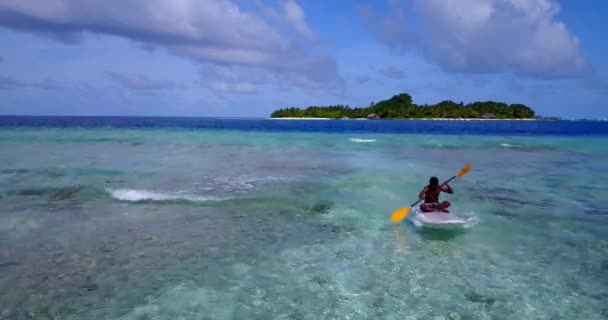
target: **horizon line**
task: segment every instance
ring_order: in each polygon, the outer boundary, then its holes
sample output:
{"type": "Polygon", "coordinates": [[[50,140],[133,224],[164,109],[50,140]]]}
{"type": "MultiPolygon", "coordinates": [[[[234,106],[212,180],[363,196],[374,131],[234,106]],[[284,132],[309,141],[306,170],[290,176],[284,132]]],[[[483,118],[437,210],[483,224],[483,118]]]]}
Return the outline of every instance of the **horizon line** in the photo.
{"type": "MultiPolygon", "coordinates": [[[[195,118],[218,119],[240,119],[263,120],[279,120],[282,118],[276,118],[260,116],[182,116],[174,115],[176,116],[160,115],[20,115],[0,114],[0,117],[4,118],[11,117],[37,117],[58,118],[62,117],[69,118],[79,118],[77,117],[86,118],[84,117],[93,118],[190,118],[195,119],[195,118]]],[[[573,117],[551,116],[539,116],[542,118],[559,118],[559,120],[589,120],[608,121],[608,117],[573,117]]],[[[438,119],[444,119],[442,118],[397,118],[395,119],[374,119],[377,120],[408,120],[427,119],[431,120],[438,119]]],[[[341,121],[350,120],[354,120],[352,119],[332,119],[341,121]]],[[[508,119],[496,119],[497,121],[504,120],[510,120],[508,119]]],[[[531,118],[529,120],[535,120],[537,119],[531,118]]],[[[301,119],[307,119],[306,117],[301,119]]]]}

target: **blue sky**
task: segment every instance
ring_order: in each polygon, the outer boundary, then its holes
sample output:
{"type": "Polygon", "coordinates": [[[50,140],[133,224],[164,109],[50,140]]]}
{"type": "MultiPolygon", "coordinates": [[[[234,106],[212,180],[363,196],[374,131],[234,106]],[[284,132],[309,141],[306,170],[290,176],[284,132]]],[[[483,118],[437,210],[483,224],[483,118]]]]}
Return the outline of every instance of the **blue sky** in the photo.
{"type": "Polygon", "coordinates": [[[222,0],[27,0],[0,0],[0,110],[0,114],[43,115],[268,116],[272,110],[283,107],[305,107],[311,105],[346,104],[357,108],[404,92],[412,95],[416,104],[433,103],[448,99],[466,102],[493,100],[529,105],[541,115],[571,117],[608,117],[608,77],[608,45],[603,31],[608,29],[608,2],[601,0],[388,0],[384,1],[222,0]]]}

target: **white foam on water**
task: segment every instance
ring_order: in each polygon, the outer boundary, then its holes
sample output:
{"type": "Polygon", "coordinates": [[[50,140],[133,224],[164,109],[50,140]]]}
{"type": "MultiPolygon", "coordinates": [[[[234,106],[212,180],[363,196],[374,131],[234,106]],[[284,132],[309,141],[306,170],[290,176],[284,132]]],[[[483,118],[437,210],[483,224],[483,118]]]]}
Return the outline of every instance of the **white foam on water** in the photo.
{"type": "Polygon", "coordinates": [[[215,183],[217,187],[216,189],[221,189],[226,192],[245,192],[252,189],[256,188],[256,186],[268,183],[280,181],[286,181],[290,180],[290,177],[271,176],[261,176],[239,175],[232,175],[225,177],[218,177],[213,179],[213,183],[215,183]]]}
{"type": "MultiPolygon", "coordinates": [[[[455,214],[460,218],[464,219],[465,222],[461,224],[456,224],[452,226],[444,225],[438,228],[450,229],[448,228],[458,228],[469,229],[473,227],[479,223],[479,220],[475,212],[465,212],[455,214]]],[[[414,213],[410,216],[408,220],[417,228],[421,228],[425,227],[424,223],[416,219],[416,213],[414,209],[414,213]]]]}
{"type": "Polygon", "coordinates": [[[352,142],[359,143],[372,143],[376,141],[376,139],[370,139],[354,138],[352,138],[348,139],[352,142]]]}
{"type": "Polygon", "coordinates": [[[113,198],[122,201],[134,202],[145,201],[175,201],[182,200],[194,202],[219,201],[227,199],[223,198],[208,196],[202,196],[178,194],[156,192],[152,191],[131,189],[109,189],[107,190],[113,198]]]}
{"type": "Polygon", "coordinates": [[[471,228],[478,224],[480,221],[478,217],[475,212],[466,212],[463,216],[466,220],[465,228],[471,228]]]}
{"type": "Polygon", "coordinates": [[[503,147],[508,148],[516,147],[517,146],[513,145],[505,143],[504,143],[499,144],[503,147]]]}
{"type": "Polygon", "coordinates": [[[40,222],[30,218],[24,217],[9,217],[5,219],[0,219],[0,232],[7,233],[11,231],[19,233],[23,233],[40,228],[40,222]]]}

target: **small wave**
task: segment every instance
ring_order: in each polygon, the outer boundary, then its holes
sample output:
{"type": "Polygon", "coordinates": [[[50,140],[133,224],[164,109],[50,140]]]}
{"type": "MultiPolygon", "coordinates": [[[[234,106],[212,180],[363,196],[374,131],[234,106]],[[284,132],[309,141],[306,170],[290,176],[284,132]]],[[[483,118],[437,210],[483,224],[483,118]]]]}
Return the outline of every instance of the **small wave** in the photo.
{"type": "Polygon", "coordinates": [[[499,145],[503,148],[507,148],[515,151],[532,152],[536,152],[549,151],[557,149],[556,147],[552,146],[542,146],[518,145],[514,145],[505,143],[502,143],[499,145]]]}
{"type": "Polygon", "coordinates": [[[132,202],[153,201],[182,201],[197,202],[218,201],[227,200],[224,198],[214,197],[177,194],[165,193],[144,190],[126,189],[108,189],[109,194],[116,200],[132,202]]]}
{"type": "Polygon", "coordinates": [[[465,147],[463,146],[453,145],[440,143],[425,143],[418,145],[420,148],[438,150],[448,150],[461,149],[465,147]]]}
{"type": "Polygon", "coordinates": [[[0,170],[0,174],[12,175],[25,174],[29,173],[30,171],[26,169],[2,169],[4,170],[0,170]]]}
{"type": "Polygon", "coordinates": [[[359,143],[372,143],[376,141],[376,139],[369,139],[353,138],[348,139],[352,142],[359,143]]]}
{"type": "Polygon", "coordinates": [[[465,223],[465,228],[468,229],[469,229],[473,227],[479,223],[480,221],[478,217],[475,215],[470,213],[464,216],[467,217],[464,219],[468,222],[465,223]]]}

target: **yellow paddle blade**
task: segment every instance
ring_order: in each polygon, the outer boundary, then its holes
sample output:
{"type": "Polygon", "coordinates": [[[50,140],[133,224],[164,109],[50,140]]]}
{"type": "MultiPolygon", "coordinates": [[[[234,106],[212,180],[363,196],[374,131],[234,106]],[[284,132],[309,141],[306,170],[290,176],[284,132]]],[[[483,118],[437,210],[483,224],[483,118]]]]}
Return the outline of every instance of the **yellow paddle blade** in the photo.
{"type": "Polygon", "coordinates": [[[398,222],[404,219],[408,214],[410,210],[410,207],[406,207],[408,208],[402,208],[394,212],[391,217],[391,221],[396,222],[398,222]]]}
{"type": "Polygon", "coordinates": [[[457,173],[457,177],[458,175],[459,177],[464,175],[468,173],[469,172],[471,168],[471,164],[470,163],[468,164],[457,173]]]}

